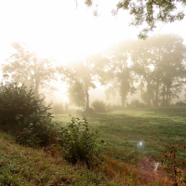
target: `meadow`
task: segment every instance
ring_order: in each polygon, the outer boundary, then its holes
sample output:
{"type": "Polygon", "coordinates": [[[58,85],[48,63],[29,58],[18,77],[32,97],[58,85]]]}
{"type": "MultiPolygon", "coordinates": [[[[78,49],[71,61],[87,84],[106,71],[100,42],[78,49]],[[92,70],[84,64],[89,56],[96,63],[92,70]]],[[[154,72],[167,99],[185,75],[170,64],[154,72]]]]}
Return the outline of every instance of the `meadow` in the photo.
{"type": "MultiPolygon", "coordinates": [[[[130,109],[105,113],[81,114],[62,114],[54,115],[53,121],[58,123],[59,126],[65,126],[71,122],[72,116],[81,118],[86,116],[90,127],[94,127],[100,130],[100,136],[99,140],[103,140],[106,144],[103,153],[104,161],[98,166],[89,169],[86,165],[79,163],[73,165],[69,163],[63,158],[63,154],[54,146],[43,148],[32,148],[23,146],[16,143],[14,137],[4,132],[0,131],[0,186],[11,185],[20,186],[24,185],[33,186],[41,186],[45,185],[50,186],[67,185],[78,186],[82,185],[89,186],[126,186],[124,185],[136,186],[157,185],[162,186],[176,185],[171,173],[161,166],[155,171],[155,161],[160,158],[164,149],[162,143],[158,137],[164,142],[180,144],[185,144],[186,134],[186,107],[171,107],[169,108],[154,108],[130,109]],[[149,161],[151,159],[154,161],[149,161]]],[[[176,160],[180,159],[185,160],[186,158],[184,149],[177,153],[176,160]]],[[[186,185],[184,174],[182,174],[181,181],[178,185],[186,185]]],[[[181,179],[177,172],[176,177],[181,179]]]]}
{"type": "MultiPolygon", "coordinates": [[[[130,161],[135,161],[135,157],[143,156],[148,157],[154,157],[158,158],[164,150],[162,143],[158,138],[165,142],[169,143],[178,144],[184,144],[186,140],[186,107],[169,107],[165,108],[151,108],[129,109],[104,113],[84,114],[85,115],[77,114],[63,114],[55,115],[53,120],[59,123],[63,126],[71,121],[72,116],[81,118],[86,115],[90,126],[99,129],[100,133],[100,139],[105,141],[107,149],[111,152],[106,152],[115,157],[123,160],[130,161]]],[[[181,150],[177,154],[178,159],[185,159],[185,152],[181,150]]]]}

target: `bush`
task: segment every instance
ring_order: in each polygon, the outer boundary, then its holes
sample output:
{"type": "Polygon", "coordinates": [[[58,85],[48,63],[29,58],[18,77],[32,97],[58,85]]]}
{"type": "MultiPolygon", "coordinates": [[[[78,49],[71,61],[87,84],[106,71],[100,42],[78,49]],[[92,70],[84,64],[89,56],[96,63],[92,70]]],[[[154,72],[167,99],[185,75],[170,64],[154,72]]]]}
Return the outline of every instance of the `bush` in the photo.
{"type": "Polygon", "coordinates": [[[186,106],[186,103],[182,101],[178,101],[178,103],[177,101],[175,105],[178,106],[186,106]]]}
{"type": "Polygon", "coordinates": [[[26,86],[22,85],[23,86],[19,86],[15,83],[9,83],[5,85],[1,84],[0,89],[0,124],[2,125],[6,125],[11,124],[12,126],[18,123],[18,119],[23,121],[26,116],[27,118],[30,114],[35,113],[39,114],[41,116],[47,116],[47,112],[50,108],[49,106],[45,107],[42,103],[43,99],[40,99],[35,96],[32,90],[27,90],[26,86]]]}
{"type": "Polygon", "coordinates": [[[42,145],[46,145],[50,140],[51,136],[50,132],[51,128],[51,114],[47,112],[50,108],[50,106],[45,106],[42,104],[43,100],[35,96],[32,90],[27,90],[27,87],[23,85],[19,86],[15,83],[6,83],[5,85],[1,84],[0,89],[0,127],[1,129],[10,133],[16,136],[18,142],[29,146],[42,145]]]}
{"type": "Polygon", "coordinates": [[[18,142],[20,144],[31,147],[47,146],[47,145],[56,143],[57,141],[57,132],[58,131],[54,130],[54,124],[51,123],[51,118],[49,117],[42,117],[37,114],[38,113],[34,113],[27,117],[26,117],[21,125],[27,126],[16,136],[16,142],[18,142]]]}
{"type": "Polygon", "coordinates": [[[127,104],[127,107],[132,108],[144,108],[145,106],[145,104],[141,102],[140,101],[135,99],[136,100],[132,100],[130,104],[127,104]]]}
{"type": "Polygon", "coordinates": [[[96,112],[105,112],[106,110],[106,105],[103,101],[97,100],[95,100],[92,104],[92,106],[96,112]]]}
{"type": "Polygon", "coordinates": [[[72,120],[72,124],[71,122],[67,127],[62,127],[60,133],[60,138],[59,138],[61,146],[61,149],[66,160],[74,164],[78,162],[78,161],[86,163],[88,167],[92,166],[94,162],[98,157],[99,159],[100,152],[100,148],[98,144],[97,139],[99,137],[98,132],[98,130],[89,128],[88,123],[85,117],[81,120],[78,118],[74,118],[73,116],[72,120]]]}

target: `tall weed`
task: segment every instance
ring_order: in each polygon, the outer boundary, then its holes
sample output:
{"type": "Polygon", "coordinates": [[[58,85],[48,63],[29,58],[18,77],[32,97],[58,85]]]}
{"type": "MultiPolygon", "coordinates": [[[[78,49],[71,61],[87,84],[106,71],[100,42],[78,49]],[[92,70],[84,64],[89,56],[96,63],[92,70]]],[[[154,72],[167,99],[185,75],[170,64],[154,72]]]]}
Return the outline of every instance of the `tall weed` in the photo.
{"type": "Polygon", "coordinates": [[[60,140],[61,147],[60,147],[66,160],[74,164],[78,162],[82,162],[86,163],[88,167],[90,167],[94,164],[96,159],[98,160],[100,157],[100,153],[101,147],[97,140],[99,136],[99,133],[97,129],[89,128],[89,126],[86,118],[85,117],[81,120],[78,118],[73,117],[71,123],[66,127],[62,127],[60,131],[59,138],[59,142],[60,140]]]}

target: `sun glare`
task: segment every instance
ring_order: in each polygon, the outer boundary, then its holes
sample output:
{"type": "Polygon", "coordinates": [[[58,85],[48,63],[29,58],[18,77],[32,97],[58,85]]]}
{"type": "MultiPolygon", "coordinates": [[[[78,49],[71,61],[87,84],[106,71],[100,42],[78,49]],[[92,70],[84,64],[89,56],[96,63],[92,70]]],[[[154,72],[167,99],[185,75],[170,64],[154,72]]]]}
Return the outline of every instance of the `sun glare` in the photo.
{"type": "MultiPolygon", "coordinates": [[[[46,57],[55,59],[57,64],[68,64],[69,62],[73,62],[84,59],[86,56],[102,52],[123,40],[128,39],[137,38],[137,34],[139,33],[139,29],[128,26],[130,19],[128,12],[122,11],[115,17],[111,15],[111,11],[119,0],[110,1],[105,4],[105,1],[99,1],[98,12],[98,17],[93,16],[93,9],[85,7],[84,1],[78,1],[78,6],[76,9],[76,4],[74,0],[65,1],[61,0],[49,1],[51,0],[35,0],[31,1],[19,0],[8,0],[6,1],[0,1],[0,24],[1,28],[0,41],[0,50],[3,51],[0,56],[0,63],[5,63],[11,52],[11,43],[16,42],[21,42],[25,43],[30,51],[36,52],[39,57],[46,57]]],[[[63,87],[60,89],[66,89],[61,83],[58,87],[63,87]]]]}
{"type": "MultiPolygon", "coordinates": [[[[103,51],[120,40],[132,36],[128,34],[131,33],[126,24],[119,24],[120,20],[113,17],[110,13],[111,8],[108,7],[108,10],[103,12],[102,16],[94,17],[92,12],[80,1],[77,9],[73,0],[65,1],[56,0],[58,1],[27,1],[21,0],[15,1],[11,0],[1,2],[0,17],[7,18],[2,20],[1,19],[1,24],[4,28],[2,35],[1,46],[4,42],[10,44],[14,42],[23,42],[27,44],[29,49],[37,53],[41,57],[54,57],[59,63],[66,64],[69,62],[79,60],[85,58],[87,55],[103,51]]],[[[100,9],[103,9],[102,5],[100,3],[100,9]]]]}

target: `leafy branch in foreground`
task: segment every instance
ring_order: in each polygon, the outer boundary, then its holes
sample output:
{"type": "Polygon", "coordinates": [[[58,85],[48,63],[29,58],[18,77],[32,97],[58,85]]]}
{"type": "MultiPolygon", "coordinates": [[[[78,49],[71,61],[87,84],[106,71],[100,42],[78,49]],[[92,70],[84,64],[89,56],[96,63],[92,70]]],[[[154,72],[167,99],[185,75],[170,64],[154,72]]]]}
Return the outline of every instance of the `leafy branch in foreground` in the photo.
{"type": "MultiPolygon", "coordinates": [[[[130,15],[134,17],[133,18],[130,24],[134,26],[145,25],[143,30],[139,33],[138,37],[141,38],[146,38],[149,31],[153,31],[156,27],[158,22],[165,23],[170,23],[174,22],[178,20],[183,20],[184,16],[185,16],[184,9],[183,10],[180,8],[185,7],[186,3],[186,1],[184,0],[176,0],[178,1],[172,0],[141,0],[137,1],[133,0],[118,0],[118,2],[112,11],[112,14],[115,15],[117,14],[119,9],[123,9],[127,11],[129,11],[130,15]]],[[[96,1],[92,0],[86,0],[85,3],[87,6],[91,6],[95,4],[96,10],[94,10],[94,15],[98,15],[98,12],[97,7],[99,3],[98,4],[94,3],[96,1]]],[[[105,3],[105,8],[107,5],[107,3],[105,3]]]]}

